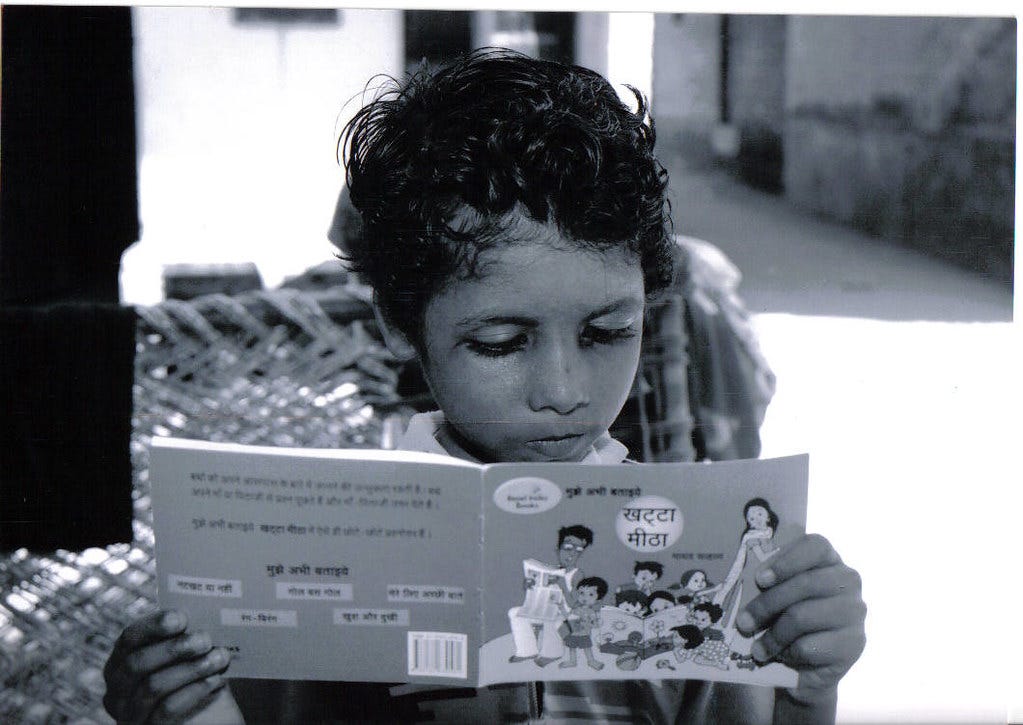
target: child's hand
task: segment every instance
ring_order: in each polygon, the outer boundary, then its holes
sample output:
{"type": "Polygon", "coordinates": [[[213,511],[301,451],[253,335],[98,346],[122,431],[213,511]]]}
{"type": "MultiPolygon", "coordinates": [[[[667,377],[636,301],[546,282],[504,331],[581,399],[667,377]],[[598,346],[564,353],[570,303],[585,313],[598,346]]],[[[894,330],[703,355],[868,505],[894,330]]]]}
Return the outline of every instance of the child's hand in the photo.
{"type": "Polygon", "coordinates": [[[806,535],[780,551],[756,575],[757,583],[763,591],[737,617],[736,626],[746,635],[768,628],[753,646],[751,654],[759,663],[776,659],[799,671],[799,685],[788,693],[798,701],[808,704],[834,695],[837,683],[859,657],[865,646],[864,624],[866,608],[861,595],[861,579],[857,572],[844,564],[829,542],[819,535],[806,535]]]}
{"type": "Polygon", "coordinates": [[[227,709],[238,712],[225,686],[223,674],[231,660],[225,649],[213,648],[208,634],[188,632],[186,617],[179,612],[161,611],[133,623],[124,630],[116,643],[104,669],[107,690],[104,700],[105,709],[119,722],[178,722],[209,708],[215,701],[230,700],[227,709]]]}

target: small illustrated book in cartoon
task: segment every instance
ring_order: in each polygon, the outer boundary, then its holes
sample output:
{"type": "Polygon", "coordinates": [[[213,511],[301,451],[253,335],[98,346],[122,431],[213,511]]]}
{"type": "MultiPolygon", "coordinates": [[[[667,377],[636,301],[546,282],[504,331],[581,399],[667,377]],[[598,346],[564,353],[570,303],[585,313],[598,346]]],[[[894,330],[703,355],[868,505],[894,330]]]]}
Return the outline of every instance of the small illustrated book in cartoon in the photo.
{"type": "Polygon", "coordinates": [[[159,438],[152,443],[150,465],[160,606],[186,611],[192,628],[206,631],[232,654],[232,677],[390,682],[461,687],[536,680],[693,678],[775,686],[795,686],[796,672],[777,662],[759,664],[749,655],[752,641],[733,626],[738,613],[758,592],[754,574],[806,528],[807,456],[725,462],[594,465],[558,463],[481,465],[443,456],[405,451],[289,449],[159,438]]]}

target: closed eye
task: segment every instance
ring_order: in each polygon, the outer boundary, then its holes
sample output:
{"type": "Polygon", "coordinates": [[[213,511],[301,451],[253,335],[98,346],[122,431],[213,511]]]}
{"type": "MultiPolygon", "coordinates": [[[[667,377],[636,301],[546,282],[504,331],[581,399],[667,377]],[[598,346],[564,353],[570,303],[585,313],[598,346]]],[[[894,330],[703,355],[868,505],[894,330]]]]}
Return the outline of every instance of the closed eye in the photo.
{"type": "Polygon", "coordinates": [[[626,327],[610,328],[599,327],[592,325],[588,325],[584,330],[580,337],[580,343],[584,348],[595,344],[606,345],[610,345],[634,338],[640,332],[632,325],[626,327]]]}
{"type": "Polygon", "coordinates": [[[469,350],[485,357],[502,357],[523,350],[526,346],[528,339],[526,334],[521,333],[507,339],[490,340],[474,338],[467,339],[464,343],[469,350]]]}

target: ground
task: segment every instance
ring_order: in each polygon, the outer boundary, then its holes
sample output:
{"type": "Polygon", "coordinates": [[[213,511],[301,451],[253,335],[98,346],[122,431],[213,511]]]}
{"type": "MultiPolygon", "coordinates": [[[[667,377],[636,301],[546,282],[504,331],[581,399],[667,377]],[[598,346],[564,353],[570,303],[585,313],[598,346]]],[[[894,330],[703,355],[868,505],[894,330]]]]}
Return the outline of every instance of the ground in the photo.
{"type": "Polygon", "coordinates": [[[1017,646],[1005,639],[1000,622],[1011,622],[1018,565],[1007,544],[1018,527],[1019,487],[1020,334],[1012,324],[1013,294],[1007,286],[813,217],[774,197],[739,186],[720,173],[695,172],[676,165],[671,169],[673,205],[678,232],[712,241],[726,252],[744,273],[741,291],[753,313],[763,351],[778,376],[778,389],[762,430],[765,456],[808,451],[811,456],[809,529],[827,535],[846,562],[861,572],[868,610],[866,651],[841,687],[839,721],[1005,721],[1009,698],[1019,700],[1017,646]],[[990,635],[958,639],[968,622],[962,608],[980,607],[990,635]]]}

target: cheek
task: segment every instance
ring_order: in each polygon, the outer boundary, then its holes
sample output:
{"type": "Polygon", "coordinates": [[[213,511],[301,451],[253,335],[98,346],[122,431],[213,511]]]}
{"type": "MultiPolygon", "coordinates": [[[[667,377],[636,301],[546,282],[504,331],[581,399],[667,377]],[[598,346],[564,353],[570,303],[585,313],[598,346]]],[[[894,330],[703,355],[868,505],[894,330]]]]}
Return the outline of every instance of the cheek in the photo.
{"type": "Polygon", "coordinates": [[[612,348],[603,354],[597,356],[591,367],[590,378],[590,386],[593,397],[608,406],[620,408],[624,403],[632,387],[639,361],[640,345],[638,339],[612,348]]]}
{"type": "Polygon", "coordinates": [[[493,412],[507,411],[507,400],[522,386],[517,371],[504,360],[492,360],[456,351],[442,358],[432,360],[423,368],[438,403],[450,419],[493,419],[493,412]]]}

